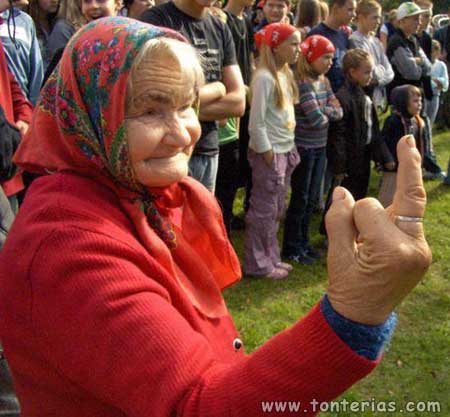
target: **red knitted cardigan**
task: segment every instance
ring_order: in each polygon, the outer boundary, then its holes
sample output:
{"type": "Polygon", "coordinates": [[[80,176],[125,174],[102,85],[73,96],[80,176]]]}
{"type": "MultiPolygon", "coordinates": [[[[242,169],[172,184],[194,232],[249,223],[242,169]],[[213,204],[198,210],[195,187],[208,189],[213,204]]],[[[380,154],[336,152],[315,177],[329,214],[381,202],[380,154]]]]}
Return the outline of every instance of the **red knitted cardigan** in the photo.
{"type": "Polygon", "coordinates": [[[330,401],[371,371],[377,364],[354,353],[330,328],[317,305],[309,313],[290,328],[278,334],[250,355],[235,350],[233,342],[238,335],[230,315],[211,320],[197,311],[175,281],[141,245],[130,220],[120,208],[116,196],[107,188],[89,179],[66,173],[41,178],[34,183],[14,224],[0,258],[0,331],[22,408],[22,415],[28,417],[167,417],[171,416],[248,417],[264,415],[262,401],[301,401],[302,416],[314,416],[312,402],[330,401]]]}

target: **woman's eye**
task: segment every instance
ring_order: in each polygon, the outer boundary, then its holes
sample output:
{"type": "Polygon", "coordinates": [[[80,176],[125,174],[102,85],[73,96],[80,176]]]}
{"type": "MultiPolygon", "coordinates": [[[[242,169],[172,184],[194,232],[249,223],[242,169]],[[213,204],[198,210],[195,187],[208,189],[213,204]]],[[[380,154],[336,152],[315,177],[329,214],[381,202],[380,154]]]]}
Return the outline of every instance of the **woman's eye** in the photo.
{"type": "Polygon", "coordinates": [[[184,106],[178,109],[180,110],[177,110],[181,113],[184,113],[191,109],[191,105],[190,104],[185,106],[184,106]]]}

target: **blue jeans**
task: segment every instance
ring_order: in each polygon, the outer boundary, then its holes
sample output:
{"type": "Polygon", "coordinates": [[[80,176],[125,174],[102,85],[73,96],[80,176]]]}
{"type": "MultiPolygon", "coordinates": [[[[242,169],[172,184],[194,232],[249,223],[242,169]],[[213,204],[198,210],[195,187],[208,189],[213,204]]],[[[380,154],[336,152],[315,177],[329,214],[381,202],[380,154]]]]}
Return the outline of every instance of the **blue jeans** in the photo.
{"type": "Polygon", "coordinates": [[[304,251],[309,244],[309,227],[315,202],[317,201],[319,195],[326,159],[326,147],[309,149],[298,147],[298,151],[300,155],[300,163],[293,172],[291,180],[292,193],[285,221],[282,253],[284,257],[296,255],[304,251]]]}
{"type": "Polygon", "coordinates": [[[427,105],[426,108],[426,112],[430,120],[430,126],[434,125],[439,108],[440,104],[440,96],[438,95],[433,95],[432,99],[430,100],[426,100],[427,105]]]}
{"type": "Polygon", "coordinates": [[[424,128],[427,130],[423,136],[424,140],[424,145],[423,166],[425,170],[433,174],[441,174],[442,170],[438,163],[436,156],[433,149],[432,140],[432,126],[430,120],[426,114],[420,114],[424,120],[425,124],[424,128]]]}
{"type": "Polygon", "coordinates": [[[218,161],[219,155],[217,154],[212,156],[208,155],[199,155],[193,154],[189,161],[189,175],[194,178],[200,182],[210,191],[214,194],[215,190],[216,180],[218,168],[218,161]]]}

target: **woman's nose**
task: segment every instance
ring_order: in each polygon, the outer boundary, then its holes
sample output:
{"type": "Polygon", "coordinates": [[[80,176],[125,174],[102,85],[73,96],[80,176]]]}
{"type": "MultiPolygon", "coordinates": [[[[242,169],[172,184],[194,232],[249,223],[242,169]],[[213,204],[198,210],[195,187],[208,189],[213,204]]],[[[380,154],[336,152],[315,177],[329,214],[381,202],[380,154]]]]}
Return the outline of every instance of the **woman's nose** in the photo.
{"type": "Polygon", "coordinates": [[[192,138],[188,128],[187,129],[186,122],[176,115],[174,117],[167,121],[168,125],[168,129],[165,136],[165,140],[166,144],[176,147],[183,147],[187,146],[192,143],[192,138]]]}

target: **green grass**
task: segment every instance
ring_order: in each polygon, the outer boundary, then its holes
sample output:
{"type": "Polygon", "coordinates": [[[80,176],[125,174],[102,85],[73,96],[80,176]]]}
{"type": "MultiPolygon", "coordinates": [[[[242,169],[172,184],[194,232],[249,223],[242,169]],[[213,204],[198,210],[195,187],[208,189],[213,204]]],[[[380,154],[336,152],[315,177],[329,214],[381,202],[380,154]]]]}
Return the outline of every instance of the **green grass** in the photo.
{"type": "MultiPolygon", "coordinates": [[[[399,411],[386,413],[379,411],[323,413],[324,416],[411,416],[418,417],[439,415],[450,417],[450,187],[443,186],[440,181],[426,182],[428,201],[425,225],[427,238],[433,253],[433,263],[426,277],[398,309],[399,322],[391,344],[387,348],[382,362],[371,375],[353,387],[340,398],[350,401],[362,401],[374,399],[378,401],[395,401],[400,409],[406,401],[436,401],[440,403],[441,413],[399,411]]],[[[315,305],[326,289],[327,279],[325,259],[315,265],[297,267],[286,281],[275,281],[264,279],[245,279],[225,292],[227,304],[243,339],[247,352],[252,352],[276,333],[288,327],[315,305]]],[[[446,131],[435,132],[434,144],[441,166],[446,170],[450,152],[450,133],[446,131]]],[[[232,241],[241,259],[243,252],[243,232],[233,232],[232,241]]],[[[370,194],[375,196],[378,176],[373,174],[370,194]]],[[[236,204],[237,212],[242,208],[242,192],[236,204]]],[[[317,233],[313,233],[313,244],[321,241],[317,233]]],[[[318,219],[314,218],[313,232],[317,230],[318,219]]]]}

